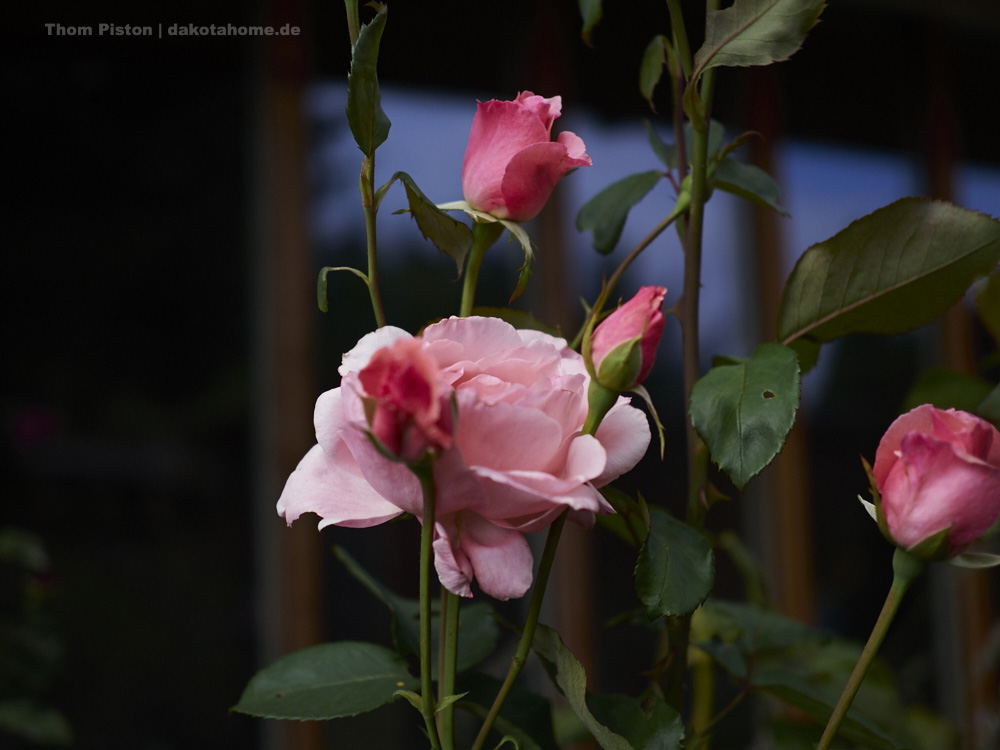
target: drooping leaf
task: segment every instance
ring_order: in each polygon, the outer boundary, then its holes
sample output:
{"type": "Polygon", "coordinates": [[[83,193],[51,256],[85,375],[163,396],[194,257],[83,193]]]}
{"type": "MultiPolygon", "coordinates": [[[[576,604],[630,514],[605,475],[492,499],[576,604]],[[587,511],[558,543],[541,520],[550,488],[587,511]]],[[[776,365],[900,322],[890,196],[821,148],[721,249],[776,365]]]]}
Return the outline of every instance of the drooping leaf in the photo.
{"type": "Polygon", "coordinates": [[[473,243],[472,230],[463,222],[456,220],[440,209],[426,197],[407,173],[399,171],[393,175],[392,180],[399,180],[403,182],[406,192],[410,212],[423,236],[434,244],[440,251],[453,259],[456,263],[458,275],[461,274],[465,259],[473,243]]]}
{"type": "Polygon", "coordinates": [[[578,0],[578,4],[583,21],[582,32],[582,39],[586,44],[591,45],[592,34],[594,29],[602,18],[602,0],[578,0]]]}
{"type": "Polygon", "coordinates": [[[624,736],[636,750],[681,750],[685,730],[682,718],[675,710],[654,696],[650,696],[639,699],[613,694],[597,696],[592,695],[588,697],[588,703],[595,717],[602,723],[613,728],[624,736]]]}
{"type": "Polygon", "coordinates": [[[324,720],[357,715],[374,709],[392,701],[397,691],[418,689],[418,681],[409,675],[405,662],[399,655],[381,646],[363,642],[344,641],[313,646],[285,656],[259,672],[251,679],[233,710],[238,712],[265,718],[305,720],[324,720]]]}
{"type": "MultiPolygon", "coordinates": [[[[522,750],[558,750],[553,727],[551,701],[515,682],[503,704],[494,726],[497,733],[514,737],[521,745],[522,750]]],[[[490,706],[501,688],[501,681],[485,674],[472,674],[460,679],[459,688],[469,692],[457,705],[483,719],[487,714],[486,706],[490,706]]]]}
{"type": "Polygon", "coordinates": [[[357,144],[366,157],[371,157],[375,151],[387,138],[391,123],[381,107],[381,100],[376,68],[381,37],[386,24],[387,8],[385,4],[371,3],[376,10],[376,17],[362,27],[352,53],[351,71],[348,79],[347,116],[350,128],[357,144]]]}
{"type": "Polygon", "coordinates": [[[652,190],[664,175],[658,169],[631,175],[608,186],[587,202],[581,209],[577,217],[576,226],[579,231],[591,230],[593,234],[593,245],[599,253],[608,254],[613,250],[619,239],[629,212],[638,203],[652,190]]]}
{"type": "MultiPolygon", "coordinates": [[[[419,600],[402,597],[385,587],[373,577],[341,547],[336,546],[333,553],[345,566],[350,574],[386,606],[391,614],[393,642],[400,653],[419,655],[419,600]]],[[[499,628],[490,606],[484,601],[460,607],[456,671],[461,673],[474,667],[493,654],[499,635],[499,628]]],[[[438,651],[439,604],[436,600],[432,605],[432,678],[437,679],[438,651]]]]}
{"type": "Polygon", "coordinates": [[[327,276],[330,271],[344,271],[349,272],[359,277],[366,285],[370,287],[370,281],[367,275],[361,271],[352,267],[332,267],[326,266],[321,269],[318,276],[317,285],[317,300],[319,309],[323,312],[328,312],[328,283],[327,276]]]}
{"type": "Polygon", "coordinates": [[[930,322],[957,301],[976,278],[991,273],[1000,259],[1000,220],[947,203],[917,198],[904,198],[857,220],[831,238],[808,249],[798,261],[786,285],[779,310],[778,339],[787,344],[801,338],[823,343],[854,332],[897,334],[930,322]]]}
{"type": "Polygon", "coordinates": [[[647,101],[652,111],[656,111],[653,101],[653,93],[661,78],[664,65],[672,58],[673,50],[667,37],[663,35],[655,35],[647,46],[644,52],[640,68],[640,77],[639,84],[640,92],[647,101]]]}
{"type": "Polygon", "coordinates": [[[799,49],[809,30],[816,24],[825,5],[824,0],[736,0],[730,7],[710,12],[706,19],[705,41],[695,55],[691,80],[696,81],[704,71],[717,66],[741,67],[768,64],[786,59],[799,49]]]}
{"type": "Polygon", "coordinates": [[[799,400],[800,378],[796,353],[789,348],[771,341],[758,347],[750,359],[742,363],[714,367],[696,382],[691,394],[690,413],[693,426],[709,449],[713,461],[728,474],[736,486],[741,488],[767,465],[780,450],[793,423],[799,400]]]}
{"type": "Polygon", "coordinates": [[[778,202],[780,191],[776,183],[768,173],[756,166],[739,162],[727,157],[719,164],[714,173],[714,184],[718,188],[736,195],[755,204],[768,207],[786,216],[789,214],[778,202]]]}
{"type": "Polygon", "coordinates": [[[593,716],[587,704],[586,683],[586,675],[581,664],[563,643],[558,633],[544,625],[538,624],[531,647],[541,659],[548,673],[567,700],[576,715],[604,750],[635,750],[631,744],[623,737],[602,724],[593,716]]]}
{"type": "Polygon", "coordinates": [[[635,590],[650,617],[688,614],[701,604],[710,593],[714,577],[714,559],[711,542],[704,534],[678,520],[661,508],[653,507],[650,511],[650,524],[649,533],[640,551],[635,571],[635,590]]]}

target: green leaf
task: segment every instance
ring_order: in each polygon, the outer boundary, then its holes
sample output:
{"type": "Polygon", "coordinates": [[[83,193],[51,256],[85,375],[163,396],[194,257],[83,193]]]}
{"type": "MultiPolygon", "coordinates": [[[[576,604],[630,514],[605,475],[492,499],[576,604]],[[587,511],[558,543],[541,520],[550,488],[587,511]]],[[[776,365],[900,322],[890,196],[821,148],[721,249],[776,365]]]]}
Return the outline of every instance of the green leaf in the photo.
{"type": "MultiPolygon", "coordinates": [[[[516,682],[502,705],[494,726],[496,732],[513,737],[520,743],[522,750],[558,750],[553,729],[551,702],[546,698],[526,689],[516,682]]],[[[481,718],[485,718],[487,714],[486,706],[490,706],[501,688],[501,680],[482,674],[472,674],[460,680],[460,688],[468,691],[465,698],[457,704],[461,708],[481,718]]]]}
{"type": "Polygon", "coordinates": [[[769,174],[755,165],[746,164],[727,158],[720,163],[714,173],[714,185],[720,189],[729,192],[758,205],[768,207],[787,217],[788,213],[778,202],[780,191],[777,185],[769,174]]]}
{"type": "Polygon", "coordinates": [[[439,208],[425,196],[408,174],[400,171],[393,174],[392,181],[399,179],[403,182],[408,200],[409,210],[424,238],[430,240],[440,251],[453,259],[456,263],[458,274],[461,274],[465,259],[473,243],[472,230],[464,223],[453,218],[439,208]]]}
{"type": "Polygon", "coordinates": [[[691,394],[690,413],[693,426],[709,449],[713,461],[728,474],[736,486],[742,489],[750,479],[766,467],[780,450],[793,423],[799,400],[800,382],[799,369],[795,351],[772,341],[758,347],[745,363],[714,367],[696,382],[691,394]]]}
{"type": "Polygon", "coordinates": [[[20,738],[39,745],[68,747],[74,744],[73,732],[67,719],[57,710],[37,705],[28,700],[1,700],[0,705],[0,732],[8,733],[20,738]]]}
{"type": "MultiPolygon", "coordinates": [[[[419,654],[419,600],[399,596],[373,578],[362,566],[341,547],[334,546],[334,554],[345,566],[350,574],[389,608],[392,619],[392,629],[393,641],[398,651],[404,654],[419,654]]],[[[499,629],[491,608],[485,601],[459,608],[460,622],[456,670],[460,673],[471,669],[493,654],[499,634],[499,629]]],[[[438,663],[437,652],[438,646],[439,604],[436,600],[432,606],[432,678],[436,679],[438,663]]]]}
{"type": "Polygon", "coordinates": [[[649,120],[643,119],[643,125],[646,131],[649,144],[657,157],[668,169],[675,169],[677,165],[676,146],[663,141],[649,120]]]}
{"type": "Polygon", "coordinates": [[[706,70],[719,66],[740,67],[769,64],[787,59],[800,47],[810,29],[816,24],[825,4],[824,0],[737,0],[725,9],[710,12],[706,19],[705,41],[694,57],[691,81],[696,81],[706,70]]]}
{"type": "Polygon", "coordinates": [[[602,0],[578,0],[579,9],[583,20],[582,33],[582,38],[585,43],[592,46],[591,43],[593,30],[602,18],[602,0]]]}
{"type": "Polygon", "coordinates": [[[992,422],[996,425],[1000,423],[1000,384],[990,392],[990,393],[979,405],[976,409],[975,413],[992,422]]]}
{"type": "Polygon", "coordinates": [[[673,57],[673,50],[667,37],[663,35],[655,35],[647,46],[644,52],[640,68],[640,76],[639,85],[640,91],[652,110],[656,112],[653,100],[653,93],[661,78],[663,66],[673,57]]]}
{"type": "Polygon", "coordinates": [[[921,372],[907,394],[899,412],[904,413],[922,404],[931,404],[940,409],[954,408],[969,412],[976,412],[982,402],[988,398],[995,385],[981,377],[952,371],[941,368],[930,368],[921,372]]]}
{"type": "Polygon", "coordinates": [[[991,273],[1000,258],[1000,222],[987,216],[946,203],[918,198],[904,198],[856,221],[830,239],[809,248],[798,261],[785,288],[779,312],[778,337],[785,344],[804,337],[813,342],[825,342],[855,332],[897,334],[930,322],[956,302],[977,277],[991,273]]]}
{"type": "Polygon", "coordinates": [[[557,633],[547,626],[539,624],[534,636],[532,646],[534,650],[543,661],[549,674],[569,703],[575,714],[604,750],[635,750],[631,744],[623,737],[602,724],[593,716],[587,704],[586,685],[586,677],[583,667],[571,652],[566,647],[557,633]]]}
{"type": "Polygon", "coordinates": [[[588,697],[588,703],[595,717],[607,726],[614,728],[622,734],[636,750],[681,750],[685,731],[682,718],[675,710],[654,696],[637,699],[621,695],[593,696],[588,697]]]}
{"type": "Polygon", "coordinates": [[[363,26],[352,52],[351,72],[348,78],[347,118],[355,141],[365,156],[371,158],[375,151],[387,138],[391,123],[382,109],[376,69],[380,42],[387,18],[387,6],[379,3],[370,3],[377,11],[371,22],[363,26]]]}
{"type": "Polygon", "coordinates": [[[397,691],[417,689],[419,683],[408,674],[406,664],[399,655],[383,647],[371,643],[345,641],[314,646],[287,655],[259,672],[251,679],[233,710],[239,712],[265,718],[305,720],[325,720],[356,715],[376,708],[392,701],[397,691]]]}
{"type": "Polygon", "coordinates": [[[629,212],[639,202],[655,187],[663,176],[663,172],[654,170],[631,175],[608,186],[587,202],[581,209],[577,217],[576,226],[579,231],[593,230],[593,245],[601,254],[608,254],[613,250],[619,239],[629,212]]]}
{"type": "Polygon", "coordinates": [[[323,312],[328,312],[328,285],[327,276],[330,271],[344,271],[349,272],[357,276],[370,288],[370,281],[367,275],[361,271],[352,267],[323,267],[319,273],[317,283],[317,300],[319,309],[323,312]]]}
{"type": "Polygon", "coordinates": [[[714,577],[714,560],[711,543],[705,535],[677,519],[661,508],[651,507],[650,512],[650,526],[649,533],[640,551],[635,571],[635,589],[650,617],[687,614],[695,610],[710,593],[714,577]]]}
{"type": "Polygon", "coordinates": [[[978,315],[997,346],[1000,347],[1000,273],[993,273],[977,291],[975,299],[978,315]]]}

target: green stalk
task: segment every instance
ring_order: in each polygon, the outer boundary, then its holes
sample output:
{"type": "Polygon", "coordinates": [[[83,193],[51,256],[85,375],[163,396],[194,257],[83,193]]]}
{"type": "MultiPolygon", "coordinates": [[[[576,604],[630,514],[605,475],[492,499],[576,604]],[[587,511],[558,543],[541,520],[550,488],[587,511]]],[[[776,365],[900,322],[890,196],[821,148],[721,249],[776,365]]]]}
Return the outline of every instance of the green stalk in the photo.
{"type": "Polygon", "coordinates": [[[498,222],[474,222],[472,227],[473,237],[473,243],[467,259],[459,315],[464,318],[471,315],[480,268],[485,252],[496,242],[503,230],[503,226],[498,222]]]}
{"type": "Polygon", "coordinates": [[[362,205],[364,210],[367,242],[368,278],[368,286],[373,310],[378,327],[383,327],[386,323],[378,281],[376,242],[376,224],[377,206],[375,202],[374,173],[374,155],[366,157],[363,163],[360,181],[360,189],[362,197],[362,205]]]}
{"type": "MultiPolygon", "coordinates": [[[[439,704],[455,693],[457,650],[457,640],[459,621],[459,596],[441,587],[441,615],[439,627],[440,637],[438,679],[438,700],[439,704]]],[[[443,750],[454,750],[454,705],[448,705],[438,710],[438,724],[442,742],[443,750]]]]}
{"type": "Polygon", "coordinates": [[[560,536],[568,513],[568,509],[563,511],[549,529],[529,607],[529,611],[516,652],[506,677],[495,700],[488,713],[471,749],[481,750],[486,739],[499,713],[501,707],[516,680],[528,657],[539,617],[546,587],[560,536]]]}
{"type": "Polygon", "coordinates": [[[828,750],[836,735],[838,729],[866,675],[867,671],[884,639],[904,595],[912,582],[919,576],[926,564],[901,548],[897,548],[893,558],[893,581],[875,625],[858,661],[833,711],[816,750],[828,750]]]}
{"type": "MultiPolygon", "coordinates": [[[[559,540],[568,512],[566,508],[550,527],[540,562],[526,620],[518,646],[507,675],[486,717],[471,750],[481,750],[486,739],[499,713],[501,707],[522,669],[530,651],[552,565],[559,540]]],[[[582,434],[594,435],[606,410],[599,417],[592,419],[589,411],[582,434]]]]}
{"type": "Polygon", "coordinates": [[[420,553],[419,614],[421,709],[432,750],[442,750],[435,717],[435,703],[432,683],[431,658],[431,589],[433,573],[432,559],[436,493],[432,464],[427,462],[412,467],[420,482],[423,492],[423,509],[420,553]]]}

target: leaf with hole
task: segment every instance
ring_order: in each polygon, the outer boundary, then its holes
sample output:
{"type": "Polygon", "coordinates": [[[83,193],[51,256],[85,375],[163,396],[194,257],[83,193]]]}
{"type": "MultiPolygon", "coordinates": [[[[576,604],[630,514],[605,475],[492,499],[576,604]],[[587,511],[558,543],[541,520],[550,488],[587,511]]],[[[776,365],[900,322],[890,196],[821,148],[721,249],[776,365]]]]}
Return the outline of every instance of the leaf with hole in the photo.
{"type": "Polygon", "coordinates": [[[690,413],[693,426],[708,448],[713,461],[728,474],[736,486],[741,488],[767,465],[781,449],[794,420],[799,401],[800,379],[797,357],[792,349],[771,341],[758,347],[748,361],[714,367],[696,382],[691,394],[690,413]]]}

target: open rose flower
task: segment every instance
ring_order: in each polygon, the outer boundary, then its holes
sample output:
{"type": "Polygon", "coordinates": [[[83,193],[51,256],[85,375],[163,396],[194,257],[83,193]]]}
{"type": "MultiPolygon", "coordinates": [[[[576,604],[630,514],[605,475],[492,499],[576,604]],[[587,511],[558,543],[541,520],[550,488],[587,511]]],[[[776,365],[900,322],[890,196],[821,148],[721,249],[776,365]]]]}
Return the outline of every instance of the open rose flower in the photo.
{"type": "MultiPolygon", "coordinates": [[[[457,421],[443,430],[448,436],[434,465],[437,490],[434,548],[436,569],[443,586],[457,594],[470,597],[472,580],[486,593],[500,600],[523,596],[532,581],[532,557],[524,534],[543,530],[567,507],[574,521],[591,526],[595,513],[612,511],[596,488],[630,470],[644,454],[651,437],[645,416],[622,398],[609,412],[594,437],[580,434],[587,410],[588,377],[581,356],[567,348],[566,341],[535,331],[519,331],[497,318],[451,318],[429,326],[417,340],[398,328],[384,327],[366,336],[343,358],[341,386],[319,396],[314,417],[318,444],[309,451],[288,479],[276,509],[290,523],[307,511],[319,514],[323,526],[369,527],[405,512],[421,517],[423,505],[419,481],[405,464],[388,459],[371,444],[366,407],[374,399],[361,376],[386,347],[395,348],[404,340],[435,364],[437,377],[432,383],[444,399],[457,405],[457,421]]],[[[429,416],[426,422],[441,425],[429,416]]]]}
{"type": "Polygon", "coordinates": [[[474,209],[516,222],[529,221],[540,212],[559,179],[571,168],[592,165],[581,138],[570,132],[561,132],[555,141],[551,140],[552,125],[561,114],[561,97],[544,98],[527,91],[520,93],[514,101],[493,100],[478,104],[464,158],[462,180],[465,200],[474,209]]]}
{"type": "Polygon", "coordinates": [[[971,414],[953,409],[943,410],[923,404],[896,419],[884,435],[877,450],[873,472],[888,533],[897,545],[909,550],[933,535],[947,528],[945,555],[949,557],[956,555],[985,532],[1000,516],[1000,433],[989,423],[971,414]]]}
{"type": "Polygon", "coordinates": [[[661,310],[667,289],[659,286],[644,286],[627,302],[605,318],[595,329],[591,341],[591,355],[598,382],[611,390],[620,391],[630,390],[644,381],[652,369],[656,353],[666,323],[661,310]]]}

